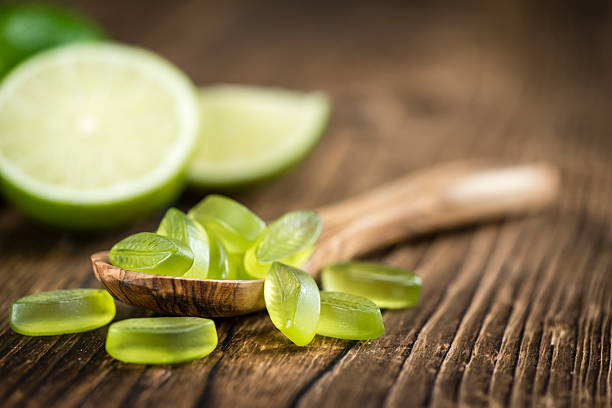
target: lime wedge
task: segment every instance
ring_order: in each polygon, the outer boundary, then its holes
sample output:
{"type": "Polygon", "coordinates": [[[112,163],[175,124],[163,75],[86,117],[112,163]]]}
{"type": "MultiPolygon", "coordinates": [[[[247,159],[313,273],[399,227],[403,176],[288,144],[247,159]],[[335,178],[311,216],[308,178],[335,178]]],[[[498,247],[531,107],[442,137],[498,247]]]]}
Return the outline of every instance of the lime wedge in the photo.
{"type": "Polygon", "coordinates": [[[188,175],[192,184],[202,187],[228,187],[246,184],[269,178],[280,173],[303,158],[316,143],[327,121],[329,110],[329,103],[327,97],[320,93],[304,93],[282,90],[230,85],[202,88],[199,93],[202,125],[198,147],[189,167],[188,175]]]}
{"type": "Polygon", "coordinates": [[[197,102],[191,83],[183,74],[163,59],[141,49],[106,43],[79,43],[58,48],[36,55],[19,66],[6,77],[0,87],[0,172],[5,195],[30,216],[47,223],[70,228],[108,228],[145,215],[176,197],[184,185],[184,171],[195,146],[199,120],[197,102]]]}

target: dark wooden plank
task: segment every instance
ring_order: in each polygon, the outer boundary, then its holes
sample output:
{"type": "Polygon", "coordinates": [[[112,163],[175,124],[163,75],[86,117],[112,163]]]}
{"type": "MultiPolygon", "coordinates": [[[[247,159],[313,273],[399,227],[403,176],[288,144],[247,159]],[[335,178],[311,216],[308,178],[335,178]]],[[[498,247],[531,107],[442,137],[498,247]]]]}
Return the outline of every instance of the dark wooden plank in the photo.
{"type": "MultiPolygon", "coordinates": [[[[485,156],[511,161],[548,160],[562,169],[562,194],[551,212],[523,220],[511,220],[429,236],[396,245],[370,257],[416,270],[424,281],[421,305],[411,309],[383,312],[386,333],[378,340],[355,342],[318,338],[306,348],[294,347],[275,330],[264,312],[241,318],[217,319],[220,345],[209,357],[188,364],[155,367],[126,365],[113,360],[104,351],[105,329],[68,336],[29,338],[12,333],[5,318],[0,325],[0,405],[5,406],[425,406],[526,406],[612,406],[612,137],[611,132],[612,56],[608,45],[612,30],[612,10],[607,2],[466,2],[459,6],[440,2],[273,2],[136,1],[120,3],[85,0],[77,5],[101,20],[116,39],[154,49],[178,64],[199,84],[230,82],[326,90],[335,104],[328,132],[306,161],[280,179],[233,194],[269,220],[290,209],[315,207],[362,192],[417,168],[448,160],[485,156]]],[[[65,287],[97,286],[89,267],[88,255],[133,232],[154,229],[162,213],[112,233],[84,237],[36,226],[4,202],[0,203],[0,309],[6,316],[11,300],[29,293],[65,287]]],[[[186,192],[175,205],[185,210],[201,198],[202,193],[186,192]]],[[[149,314],[122,305],[117,319],[149,314]]]]}

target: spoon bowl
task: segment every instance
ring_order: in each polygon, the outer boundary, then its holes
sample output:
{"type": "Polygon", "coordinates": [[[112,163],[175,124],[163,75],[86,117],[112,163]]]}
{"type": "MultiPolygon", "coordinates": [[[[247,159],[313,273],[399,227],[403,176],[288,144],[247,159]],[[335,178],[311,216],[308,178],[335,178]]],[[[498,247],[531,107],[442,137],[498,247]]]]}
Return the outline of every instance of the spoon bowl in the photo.
{"type": "Polygon", "coordinates": [[[223,280],[201,279],[159,275],[126,270],[115,266],[110,263],[107,250],[92,254],[91,260],[94,273],[96,277],[114,297],[125,303],[161,313],[188,316],[205,316],[226,317],[247,314],[264,309],[263,286],[264,280],[223,280]]]}
{"type": "MultiPolygon", "coordinates": [[[[555,168],[543,163],[523,165],[505,166],[485,161],[464,161],[442,165],[415,173],[356,197],[317,210],[324,224],[321,235],[311,258],[302,268],[316,278],[320,268],[329,263],[347,260],[412,236],[479,222],[539,211],[554,202],[559,184],[559,175],[555,168]]],[[[166,314],[211,317],[224,317],[248,314],[264,309],[264,280],[212,280],[158,275],[125,270],[109,264],[108,251],[92,254],[91,259],[95,276],[115,298],[132,305],[166,314]]]]}

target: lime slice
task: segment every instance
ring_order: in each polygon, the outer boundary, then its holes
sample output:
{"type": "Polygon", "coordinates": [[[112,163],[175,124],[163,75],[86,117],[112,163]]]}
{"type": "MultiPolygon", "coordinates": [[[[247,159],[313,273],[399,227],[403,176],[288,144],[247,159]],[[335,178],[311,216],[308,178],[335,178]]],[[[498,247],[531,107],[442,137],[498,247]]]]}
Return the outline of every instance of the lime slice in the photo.
{"type": "Polygon", "coordinates": [[[264,296],[266,308],[274,325],[278,329],[295,344],[301,346],[307,345],[314,337],[320,314],[320,297],[318,288],[313,278],[305,272],[295,268],[276,262],[271,267],[264,284],[264,296]]]}
{"type": "Polygon", "coordinates": [[[148,273],[172,276],[181,276],[185,274],[193,264],[193,254],[190,248],[181,241],[156,234],[147,232],[143,232],[128,237],[115,244],[111,249],[109,254],[109,258],[112,264],[123,269],[148,273]]]}
{"type": "Polygon", "coordinates": [[[273,262],[280,262],[287,265],[299,267],[309,258],[313,251],[321,230],[321,220],[319,215],[312,211],[294,211],[284,215],[268,226],[252,247],[247,250],[244,257],[244,265],[248,274],[256,278],[264,278],[273,262]]]}
{"type": "Polygon", "coordinates": [[[39,220],[62,227],[85,229],[90,228],[108,228],[145,215],[175,198],[184,186],[184,170],[195,145],[199,117],[196,98],[189,80],[179,71],[161,58],[141,49],[105,43],[89,43],[65,46],[41,53],[24,62],[6,77],[0,87],[0,170],[5,194],[26,213],[39,220]]]}
{"type": "Polygon", "coordinates": [[[318,93],[303,93],[277,89],[261,88],[231,85],[224,85],[200,89],[200,106],[203,125],[201,129],[198,147],[187,173],[192,184],[203,187],[226,187],[246,184],[269,178],[280,173],[303,158],[316,143],[326,124],[329,111],[329,102],[325,95],[318,93]]]}
{"type": "Polygon", "coordinates": [[[211,253],[209,238],[204,228],[181,211],[175,208],[170,208],[166,213],[158,227],[157,234],[175,239],[181,241],[189,247],[193,254],[193,262],[191,266],[183,276],[193,278],[198,278],[202,279],[206,278],[209,271],[209,265],[211,253]]]}
{"type": "Polygon", "coordinates": [[[102,29],[94,22],[85,16],[62,6],[45,4],[12,4],[0,7],[0,76],[6,70],[35,53],[50,47],[70,42],[96,40],[104,37],[102,29]]]}
{"type": "Polygon", "coordinates": [[[384,327],[381,312],[378,306],[369,299],[359,296],[347,293],[323,291],[320,294],[321,307],[320,305],[320,317],[316,332],[320,335],[345,339],[356,340],[363,340],[376,338],[382,335],[384,331],[384,327]]]}

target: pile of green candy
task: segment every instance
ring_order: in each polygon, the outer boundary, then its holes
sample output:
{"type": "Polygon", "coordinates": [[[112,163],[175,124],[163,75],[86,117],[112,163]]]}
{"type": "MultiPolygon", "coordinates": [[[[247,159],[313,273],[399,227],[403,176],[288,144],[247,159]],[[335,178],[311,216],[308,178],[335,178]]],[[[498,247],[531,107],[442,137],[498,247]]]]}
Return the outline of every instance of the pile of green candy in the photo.
{"type": "MultiPolygon", "coordinates": [[[[320,291],[313,277],[298,268],[311,256],[321,230],[321,220],[317,213],[310,211],[295,211],[287,213],[268,225],[244,206],[226,197],[210,194],[186,214],[175,208],[168,209],[155,233],[143,232],[125,238],[112,247],[109,257],[112,264],[123,269],[156,274],[202,279],[264,279],[265,305],[274,326],[299,347],[309,344],[316,335],[353,340],[375,339],[384,333],[381,308],[403,308],[418,304],[421,280],[409,271],[372,262],[348,262],[332,264],[323,269],[321,279],[324,291],[320,291]]],[[[214,350],[218,340],[214,322],[210,319],[191,317],[155,317],[123,320],[110,325],[105,348],[112,357],[125,362],[147,364],[165,364],[183,362],[203,357],[214,350]]],[[[115,316],[113,297],[103,290],[76,289],[35,294],[15,301],[11,307],[10,325],[16,332],[27,335],[52,335],[90,330],[107,325],[115,316]]]]}

